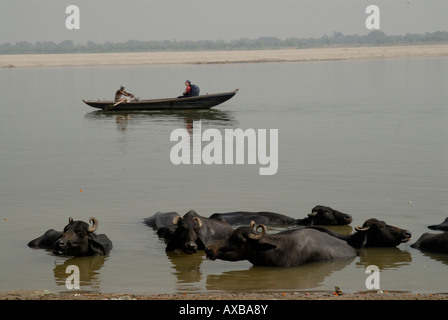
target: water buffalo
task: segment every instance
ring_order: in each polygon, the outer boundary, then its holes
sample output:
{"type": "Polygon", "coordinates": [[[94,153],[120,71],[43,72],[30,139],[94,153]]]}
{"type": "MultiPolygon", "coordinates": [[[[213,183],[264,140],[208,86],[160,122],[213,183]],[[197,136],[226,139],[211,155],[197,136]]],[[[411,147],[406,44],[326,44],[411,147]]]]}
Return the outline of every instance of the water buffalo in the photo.
{"type": "Polygon", "coordinates": [[[98,220],[92,217],[89,221],[92,225],[82,221],[74,221],[70,216],[69,220],[69,224],[65,226],[63,232],[57,231],[53,229],[48,230],[45,234],[29,242],[28,246],[32,248],[52,249],[54,254],[62,254],[70,256],[82,256],[107,255],[112,248],[112,243],[106,235],[102,234],[97,235],[94,233],[98,227],[98,220]]]}
{"type": "Polygon", "coordinates": [[[255,222],[252,220],[249,227],[245,226],[237,228],[225,239],[214,243],[208,246],[206,250],[207,257],[213,260],[218,259],[229,261],[249,260],[253,265],[261,266],[282,267],[295,266],[318,261],[325,261],[357,257],[357,251],[345,241],[336,238],[326,233],[310,227],[301,227],[294,229],[290,229],[271,235],[266,233],[266,227],[263,225],[259,225],[255,228],[255,222]]]}
{"type": "Polygon", "coordinates": [[[301,219],[301,225],[349,225],[352,221],[352,215],[344,213],[326,206],[316,205],[312,210],[308,217],[301,219]]]}
{"type": "Polygon", "coordinates": [[[143,223],[150,227],[154,230],[157,230],[161,228],[169,228],[174,227],[173,220],[175,217],[180,216],[177,212],[157,212],[157,213],[150,217],[143,219],[143,223]]]}
{"type": "Polygon", "coordinates": [[[176,227],[173,223],[174,218],[181,216],[176,212],[165,212],[167,213],[158,212],[152,216],[144,219],[143,223],[150,227],[157,232],[159,238],[169,239],[174,233],[176,227]]]}
{"type": "MultiPolygon", "coordinates": [[[[158,212],[150,217],[143,219],[143,223],[150,227],[157,232],[158,236],[163,239],[168,240],[172,237],[177,227],[174,223],[174,221],[177,221],[178,217],[181,217],[177,212],[158,212]]],[[[186,218],[201,217],[195,210],[191,210],[186,213],[183,217],[186,218]]]]}
{"type": "Polygon", "coordinates": [[[432,225],[428,226],[429,229],[434,230],[448,231],[448,216],[443,222],[437,225],[432,225]]]}
{"type": "Polygon", "coordinates": [[[445,232],[439,234],[435,234],[425,233],[414,243],[410,246],[413,248],[428,252],[448,254],[448,218],[446,218],[445,221],[438,225],[432,225],[427,227],[432,230],[436,230],[445,231],[445,232]]]}
{"type": "Polygon", "coordinates": [[[190,254],[197,252],[197,250],[204,250],[209,243],[223,239],[234,230],[228,222],[221,220],[210,219],[205,217],[200,216],[192,210],[183,217],[177,216],[173,219],[174,229],[165,239],[167,242],[166,251],[173,251],[179,249],[185,253],[190,254]]]}
{"type": "Polygon", "coordinates": [[[402,243],[410,241],[411,235],[410,231],[386,224],[386,222],[372,218],[365,221],[362,227],[359,226],[355,227],[356,233],[349,235],[344,235],[328,230],[321,230],[347,242],[348,244],[355,248],[382,247],[395,247],[402,243]]]}
{"type": "Polygon", "coordinates": [[[351,223],[352,219],[351,215],[335,210],[329,207],[318,205],[313,208],[310,214],[303,219],[296,219],[282,214],[271,212],[242,212],[244,211],[225,213],[216,213],[210,216],[211,219],[217,219],[224,220],[233,225],[248,225],[251,221],[255,221],[258,224],[262,224],[270,226],[315,225],[346,225],[351,223]]]}

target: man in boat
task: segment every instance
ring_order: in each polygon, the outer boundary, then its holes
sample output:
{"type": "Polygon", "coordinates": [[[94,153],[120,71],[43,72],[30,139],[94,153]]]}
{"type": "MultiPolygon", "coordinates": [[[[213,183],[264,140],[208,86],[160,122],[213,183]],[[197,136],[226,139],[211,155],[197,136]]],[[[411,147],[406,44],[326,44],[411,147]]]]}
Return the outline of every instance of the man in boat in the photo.
{"type": "Polygon", "coordinates": [[[116,91],[115,96],[115,102],[118,102],[123,100],[127,98],[121,98],[122,95],[127,96],[133,98],[134,98],[134,95],[125,91],[125,87],[123,86],[121,86],[119,90],[116,91]]]}
{"type": "Polygon", "coordinates": [[[186,80],[185,83],[186,87],[184,93],[183,91],[183,95],[178,98],[188,97],[192,97],[200,95],[199,94],[199,87],[193,84],[192,84],[190,80],[186,80]]]}
{"type": "Polygon", "coordinates": [[[183,93],[183,97],[190,97],[191,95],[191,81],[187,80],[185,82],[185,87],[186,85],[185,91],[183,93]]]}

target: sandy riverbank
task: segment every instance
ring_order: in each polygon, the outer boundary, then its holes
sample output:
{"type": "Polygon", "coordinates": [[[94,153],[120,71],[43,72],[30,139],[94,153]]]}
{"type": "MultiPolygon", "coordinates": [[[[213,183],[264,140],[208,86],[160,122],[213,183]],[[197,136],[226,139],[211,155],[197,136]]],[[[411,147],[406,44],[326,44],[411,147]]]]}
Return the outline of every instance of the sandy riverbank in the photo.
{"type": "Polygon", "coordinates": [[[207,64],[240,63],[281,62],[293,62],[362,59],[375,59],[448,56],[448,45],[427,45],[423,46],[402,46],[368,47],[326,48],[269,50],[223,51],[181,52],[159,52],[125,53],[83,54],[42,54],[20,55],[0,55],[0,68],[27,67],[85,66],[135,65],[170,64],[207,64]]]}
{"type": "Polygon", "coordinates": [[[14,290],[6,292],[0,292],[0,300],[266,300],[364,300],[448,300],[448,294],[432,293],[434,294],[426,293],[390,292],[374,291],[351,293],[336,294],[333,292],[289,292],[283,293],[279,292],[245,293],[183,293],[161,294],[140,294],[118,293],[104,293],[74,292],[58,293],[45,290],[14,290]]]}

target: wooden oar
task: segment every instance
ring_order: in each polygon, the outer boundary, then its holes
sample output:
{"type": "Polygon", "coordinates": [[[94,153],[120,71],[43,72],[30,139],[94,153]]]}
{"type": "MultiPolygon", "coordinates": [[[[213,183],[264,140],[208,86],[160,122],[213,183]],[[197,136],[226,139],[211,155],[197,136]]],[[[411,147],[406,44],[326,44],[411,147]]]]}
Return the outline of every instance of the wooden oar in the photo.
{"type": "Polygon", "coordinates": [[[124,99],[118,102],[111,106],[105,107],[104,111],[105,110],[109,110],[120,104],[125,101],[127,101],[132,98],[130,97],[126,99],[124,99]]]}

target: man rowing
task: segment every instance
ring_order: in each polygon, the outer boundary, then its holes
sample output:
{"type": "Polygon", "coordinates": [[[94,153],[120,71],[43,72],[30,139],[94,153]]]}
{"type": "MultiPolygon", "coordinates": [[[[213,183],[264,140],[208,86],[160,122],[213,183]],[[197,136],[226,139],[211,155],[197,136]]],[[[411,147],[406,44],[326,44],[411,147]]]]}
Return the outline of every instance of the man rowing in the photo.
{"type": "Polygon", "coordinates": [[[125,98],[121,98],[123,95],[129,97],[134,98],[134,95],[125,91],[125,87],[123,86],[121,86],[119,90],[116,91],[115,96],[115,102],[117,102],[127,99],[125,98]]]}

